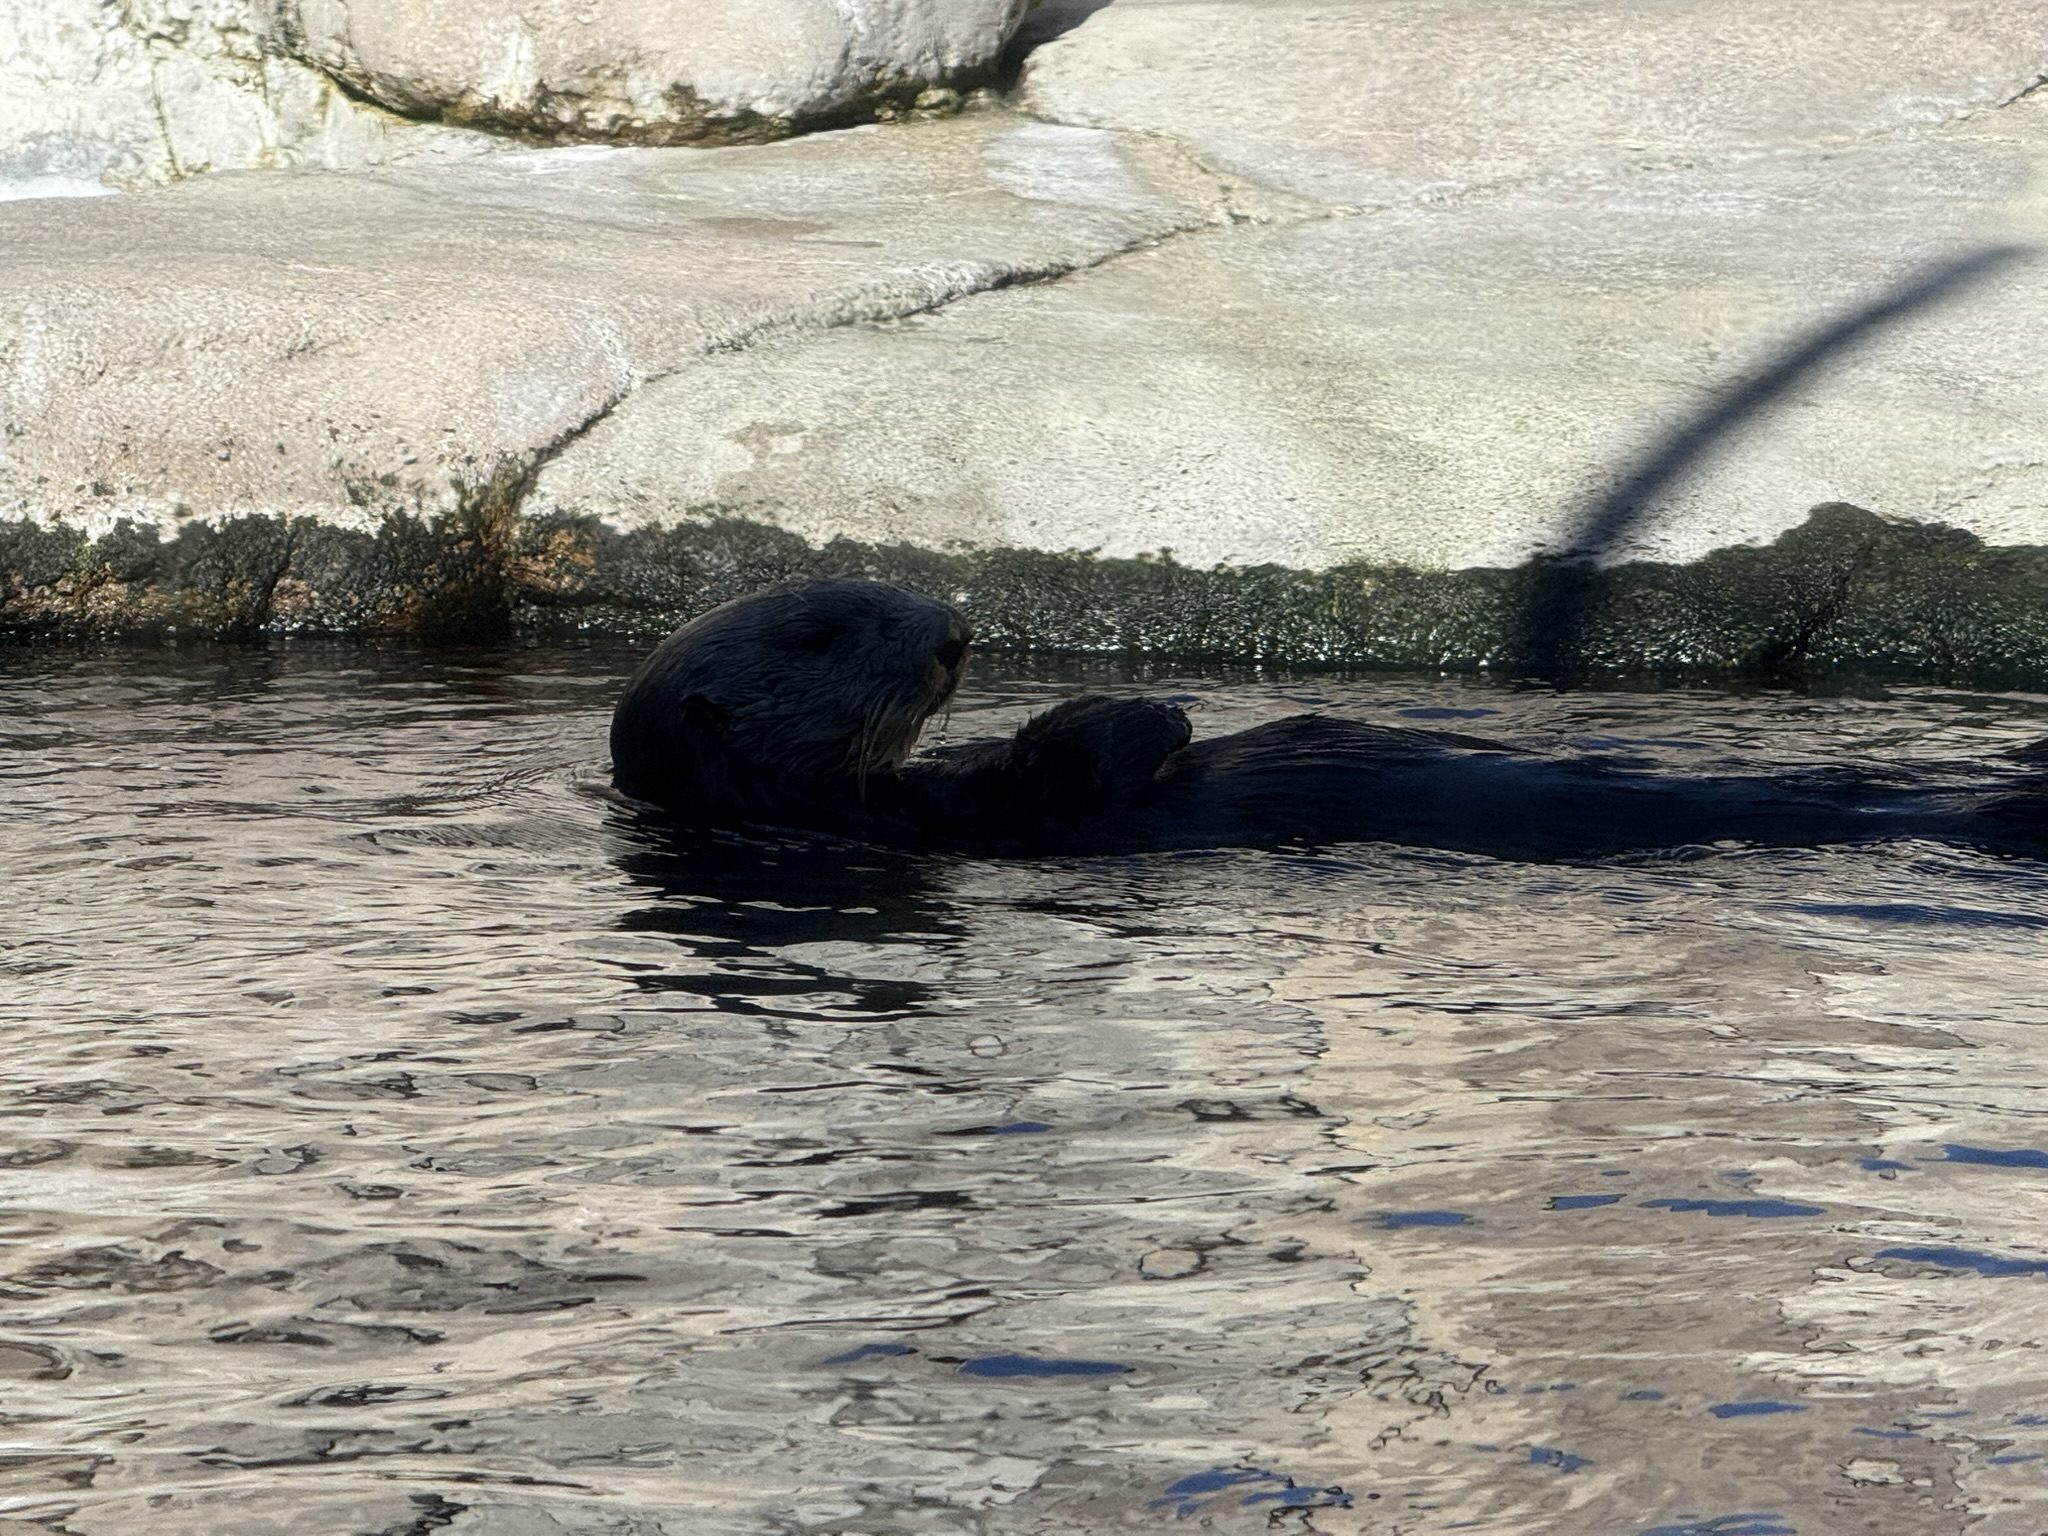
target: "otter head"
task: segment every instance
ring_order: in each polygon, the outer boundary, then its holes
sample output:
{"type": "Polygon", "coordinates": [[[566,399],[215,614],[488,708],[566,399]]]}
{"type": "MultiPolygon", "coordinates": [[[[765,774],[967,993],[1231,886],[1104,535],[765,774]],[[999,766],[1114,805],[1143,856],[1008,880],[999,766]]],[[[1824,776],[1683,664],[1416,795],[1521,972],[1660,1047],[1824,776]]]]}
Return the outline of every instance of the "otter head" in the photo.
{"type": "Polygon", "coordinates": [[[944,603],[878,581],[814,580],[789,583],[722,605],[669,636],[632,678],[614,714],[611,736],[615,782],[630,795],[706,816],[745,811],[775,780],[855,780],[901,764],[913,748],[923,721],[952,697],[972,632],[961,614],[944,603]]]}

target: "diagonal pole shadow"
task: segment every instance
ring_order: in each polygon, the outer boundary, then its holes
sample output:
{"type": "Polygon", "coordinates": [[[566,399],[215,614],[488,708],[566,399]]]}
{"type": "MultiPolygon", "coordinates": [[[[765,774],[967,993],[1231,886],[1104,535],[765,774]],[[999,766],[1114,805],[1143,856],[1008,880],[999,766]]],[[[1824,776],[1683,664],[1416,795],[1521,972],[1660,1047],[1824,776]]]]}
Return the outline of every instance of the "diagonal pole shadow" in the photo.
{"type": "Polygon", "coordinates": [[[1526,675],[1557,678],[1577,671],[1596,561],[1634,529],[1659,495],[1724,439],[1810,375],[1885,328],[1961,294],[1989,276],[2036,252],[2030,245],[2002,244],[1979,248],[1928,267],[1871,300],[1799,338],[1683,424],[1650,445],[1613,489],[1585,512],[1567,535],[1561,553],[1546,560],[1533,576],[1523,601],[1519,624],[1521,663],[1526,675]]]}

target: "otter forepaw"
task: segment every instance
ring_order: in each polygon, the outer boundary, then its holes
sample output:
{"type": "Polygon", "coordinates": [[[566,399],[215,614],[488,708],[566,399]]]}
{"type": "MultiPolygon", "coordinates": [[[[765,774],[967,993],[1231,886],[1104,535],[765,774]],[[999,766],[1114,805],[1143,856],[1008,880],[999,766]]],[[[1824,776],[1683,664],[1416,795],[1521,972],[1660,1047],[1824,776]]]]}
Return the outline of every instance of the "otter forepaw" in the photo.
{"type": "Polygon", "coordinates": [[[1191,727],[1182,709],[1157,700],[1087,696],[1065,702],[1028,722],[1012,741],[1012,764],[1021,788],[1040,814],[1052,813],[1067,819],[1129,805],[1151,785],[1162,765],[1191,740],[1191,727]]]}

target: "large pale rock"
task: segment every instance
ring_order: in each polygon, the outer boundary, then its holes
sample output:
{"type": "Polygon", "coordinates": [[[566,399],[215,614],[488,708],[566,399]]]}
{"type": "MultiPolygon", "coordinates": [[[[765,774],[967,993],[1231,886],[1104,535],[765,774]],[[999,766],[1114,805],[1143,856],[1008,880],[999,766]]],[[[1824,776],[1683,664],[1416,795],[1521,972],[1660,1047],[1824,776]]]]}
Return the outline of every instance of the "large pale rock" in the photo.
{"type": "Polygon", "coordinates": [[[892,102],[908,104],[924,89],[958,83],[991,67],[1021,19],[1026,0],[268,0],[287,47],[363,93],[401,112],[530,133],[662,144],[755,140],[892,102]]]}
{"type": "Polygon", "coordinates": [[[418,156],[475,153],[494,146],[485,136],[413,123],[349,99],[332,80],[309,66],[278,56],[269,45],[269,17],[256,0],[0,0],[0,198],[93,193],[163,183],[212,170],[294,165],[353,166],[418,156]]]}
{"type": "MultiPolygon", "coordinates": [[[[1231,205],[1254,223],[1192,235],[1050,287],[982,295],[939,313],[703,366],[649,389],[545,469],[531,504],[635,523],[717,506],[811,535],[1174,552],[1191,562],[1502,564],[1578,542],[1586,515],[1641,457],[1807,335],[1935,264],[2000,241],[2047,243],[2048,95],[2010,99],[2048,63],[2048,5],[1856,3],[1831,7],[1823,30],[1805,12],[1758,4],[1161,4],[1116,0],[1034,55],[1028,97],[1043,110],[1180,137],[1235,179],[1231,205]]],[[[1774,535],[1825,501],[1956,523],[1999,541],[2047,542],[2048,269],[2018,261],[1873,333],[1774,397],[1622,526],[1604,554],[1681,557],[1774,535]]]]}
{"type": "Polygon", "coordinates": [[[753,149],[683,151],[564,148],[414,169],[212,177],[124,199],[0,204],[0,515],[106,527],[124,516],[165,528],[187,517],[280,512],[362,523],[385,511],[442,512],[515,495],[522,477],[649,380],[764,341],[931,310],[979,289],[1069,272],[1207,217],[1185,194],[1208,185],[1150,143],[975,112],[940,124],[859,129],[753,149]]]}
{"type": "Polygon", "coordinates": [[[423,0],[0,0],[0,198],[76,194],[160,184],[211,170],[308,165],[335,168],[486,153],[503,140],[448,125],[646,143],[712,142],[774,137],[798,127],[914,104],[922,92],[984,74],[1009,40],[1027,0],[423,0]]]}

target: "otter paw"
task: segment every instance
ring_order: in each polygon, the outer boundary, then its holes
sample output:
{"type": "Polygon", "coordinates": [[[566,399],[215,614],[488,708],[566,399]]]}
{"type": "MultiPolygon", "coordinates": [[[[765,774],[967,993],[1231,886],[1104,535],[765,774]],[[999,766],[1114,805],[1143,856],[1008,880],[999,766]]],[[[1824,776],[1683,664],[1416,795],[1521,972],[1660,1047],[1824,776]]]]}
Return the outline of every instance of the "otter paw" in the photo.
{"type": "Polygon", "coordinates": [[[1028,722],[1013,739],[1011,761],[1020,789],[1036,813],[1068,819],[1130,804],[1150,786],[1166,760],[1190,742],[1191,726],[1179,707],[1154,700],[1087,696],[1065,702],[1028,722]]]}

